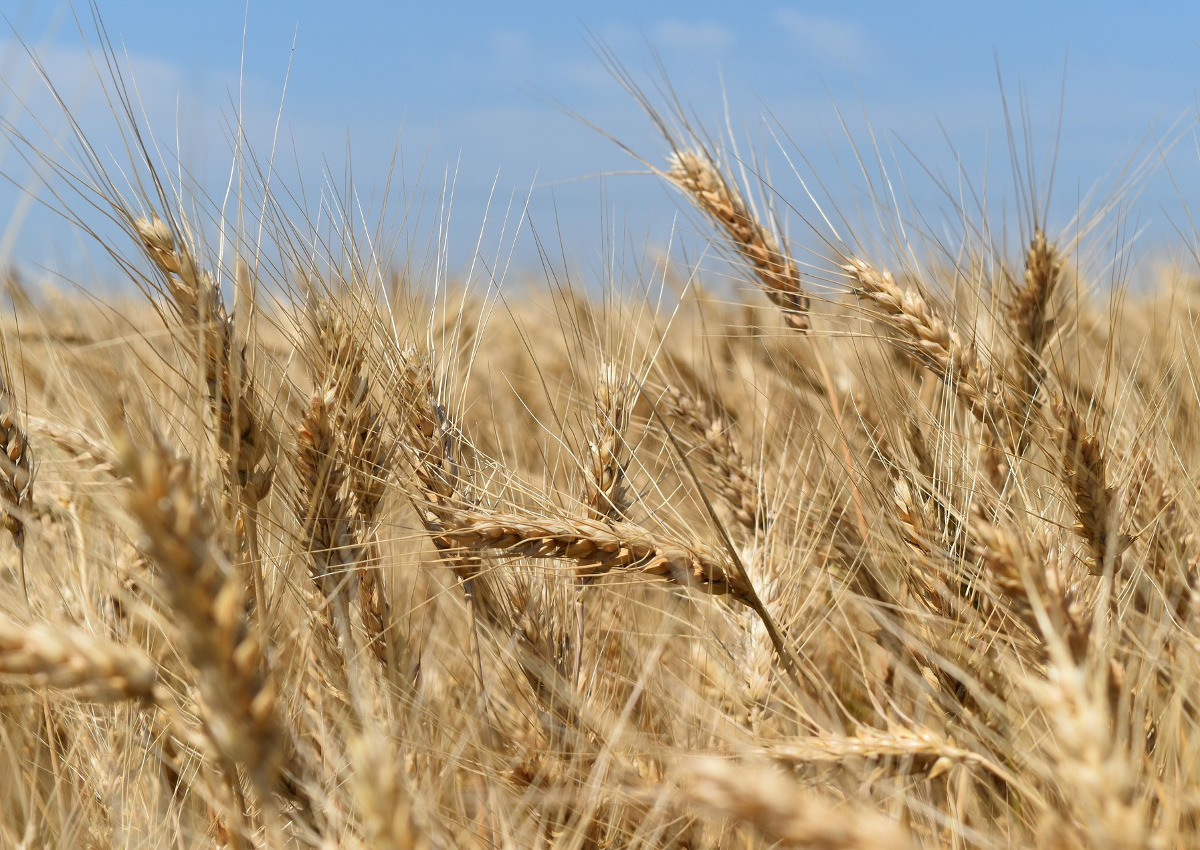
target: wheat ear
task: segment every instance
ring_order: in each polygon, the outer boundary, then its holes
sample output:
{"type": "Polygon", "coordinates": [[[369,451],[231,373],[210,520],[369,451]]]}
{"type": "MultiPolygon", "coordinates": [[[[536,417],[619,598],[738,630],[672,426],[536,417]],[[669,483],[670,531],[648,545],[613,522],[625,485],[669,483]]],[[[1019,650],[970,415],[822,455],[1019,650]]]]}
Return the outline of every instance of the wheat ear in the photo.
{"type": "MultiPolygon", "coordinates": [[[[523,541],[503,540],[495,532],[496,517],[509,518],[480,507],[473,465],[463,456],[469,449],[466,441],[438,398],[431,363],[411,349],[401,353],[398,367],[404,449],[414,474],[416,487],[409,497],[441,559],[459,579],[471,613],[477,676],[483,679],[478,627],[480,622],[507,641],[512,640],[517,665],[545,710],[558,721],[549,732],[555,737],[579,725],[575,686],[565,678],[569,664],[577,669],[581,658],[570,646],[559,643],[561,633],[548,618],[539,623],[536,617],[526,617],[530,600],[502,586],[496,578],[485,573],[483,555],[506,553],[518,554],[523,541]]],[[[580,581],[594,573],[576,572],[580,581]]],[[[592,521],[598,528],[609,529],[604,522],[592,521]]]]}
{"type": "Polygon", "coordinates": [[[236,338],[233,318],[227,313],[220,291],[211,274],[201,269],[192,251],[163,220],[157,217],[134,219],[133,226],[145,251],[165,278],[174,309],[192,344],[203,378],[208,404],[215,417],[219,447],[225,454],[231,484],[230,495],[236,495],[235,509],[240,513],[240,525],[252,572],[253,602],[265,612],[266,594],[259,554],[258,529],[258,503],[268,494],[273,480],[278,439],[268,423],[259,399],[245,349],[236,338]]]}
{"type": "Polygon", "coordinates": [[[1031,634],[1038,635],[1045,646],[1050,637],[1039,614],[1044,611],[1049,617],[1049,624],[1062,637],[1076,662],[1081,661],[1086,653],[1091,624],[1085,619],[1070,592],[1063,587],[1057,567],[1051,560],[1045,546],[1023,533],[1016,532],[975,512],[970,521],[968,551],[980,559],[985,572],[985,579],[1008,601],[1008,611],[1020,621],[1031,634]]]}
{"type": "Polygon", "coordinates": [[[583,501],[592,520],[623,519],[630,505],[626,475],[628,456],[625,435],[631,419],[634,384],[618,378],[615,368],[607,363],[602,366],[594,393],[594,408],[585,461],[587,474],[583,501]]]}
{"type": "MultiPolygon", "coordinates": [[[[1043,231],[1039,229],[1034,235],[1026,254],[1023,285],[1017,289],[1006,311],[1013,331],[1016,383],[1024,409],[1028,410],[1045,377],[1045,369],[1041,358],[1054,326],[1054,320],[1050,313],[1051,301],[1062,283],[1064,262],[1054,244],[1048,241],[1043,231]]],[[[1028,443],[1028,436],[1023,435],[1022,446],[1028,443]]]]}
{"type": "Polygon", "coordinates": [[[332,391],[323,392],[319,389],[313,395],[297,430],[296,473],[298,483],[295,509],[301,525],[305,549],[312,557],[313,578],[324,599],[330,602],[337,600],[346,601],[346,585],[350,577],[348,573],[357,559],[342,491],[345,472],[342,460],[337,451],[331,418],[335,400],[332,391]]]}
{"type": "Polygon", "coordinates": [[[432,369],[409,352],[402,359],[402,394],[407,414],[404,427],[406,443],[418,485],[416,507],[436,547],[463,582],[473,581],[482,569],[477,553],[498,553],[573,561],[579,577],[595,576],[621,569],[664,577],[683,585],[693,585],[712,593],[726,593],[750,605],[754,593],[747,580],[706,549],[655,536],[636,524],[612,520],[600,521],[583,517],[554,518],[486,510],[476,503],[469,473],[459,462],[459,437],[441,405],[434,398],[432,369]]]}
{"type": "Polygon", "coordinates": [[[93,700],[104,701],[116,699],[152,700],[158,681],[158,670],[152,660],[139,650],[88,634],[74,628],[46,623],[23,625],[0,617],[0,673],[36,688],[70,689],[93,700]]]}
{"type": "Polygon", "coordinates": [[[284,737],[278,718],[276,685],[267,670],[259,638],[247,620],[243,599],[245,582],[233,573],[228,562],[212,544],[214,527],[210,512],[199,498],[189,465],[155,441],[148,447],[134,449],[130,442],[122,451],[124,472],[130,479],[128,507],[143,529],[143,548],[157,565],[170,606],[179,623],[178,638],[194,672],[205,715],[205,731],[218,753],[230,763],[223,772],[231,788],[239,788],[234,765],[243,766],[263,806],[271,806],[272,794],[280,785],[284,737]]]}
{"type": "Polygon", "coordinates": [[[471,593],[473,581],[482,573],[483,565],[479,558],[444,540],[441,536],[447,517],[453,517],[455,509],[471,510],[475,505],[476,493],[472,471],[460,460],[464,442],[436,396],[433,369],[415,350],[410,349],[400,353],[396,371],[399,376],[398,386],[401,403],[403,444],[416,479],[418,494],[414,503],[422,522],[436,547],[442,551],[443,559],[471,593]]]}
{"type": "Polygon", "coordinates": [[[33,507],[33,456],[26,432],[18,422],[15,400],[8,386],[7,380],[0,379],[0,515],[18,550],[19,579],[27,609],[31,603],[26,570],[25,549],[26,519],[33,507]]]}
{"type": "MultiPolygon", "coordinates": [[[[590,519],[620,521],[627,516],[631,503],[626,473],[629,451],[626,441],[637,386],[633,381],[619,378],[616,367],[605,360],[601,365],[593,396],[592,416],[584,462],[586,476],[582,501],[590,519]]],[[[576,580],[574,608],[576,617],[571,674],[577,680],[581,671],[586,617],[585,594],[590,577],[581,577],[576,580]]]]}
{"type": "Polygon", "coordinates": [[[738,764],[714,758],[689,761],[683,769],[686,776],[685,794],[696,807],[752,826],[776,846],[807,848],[811,850],[905,850],[913,845],[899,825],[880,815],[863,811],[850,811],[802,789],[796,781],[777,768],[766,764],[738,764]]]}
{"type": "Polygon", "coordinates": [[[750,265],[757,277],[762,291],[781,309],[786,323],[792,328],[803,331],[810,329],[809,298],[804,292],[801,275],[794,261],[781,247],[776,236],[758,220],[737,188],[707,151],[677,150],[670,157],[666,177],[685,192],[694,205],[720,226],[736,250],[750,265]]]}
{"type": "Polygon", "coordinates": [[[1093,575],[1103,575],[1112,557],[1115,569],[1119,567],[1120,556],[1132,541],[1131,537],[1120,532],[1115,488],[1108,484],[1107,461],[1098,434],[1088,428],[1074,405],[1058,398],[1055,402],[1056,412],[1063,423],[1059,433],[1062,450],[1061,476],[1071,496],[1076,520],[1073,531],[1088,546],[1090,558],[1089,567],[1093,575]]]}
{"type": "Polygon", "coordinates": [[[930,730],[918,728],[911,729],[898,726],[886,732],[860,728],[854,736],[825,735],[791,739],[759,750],[758,755],[788,766],[813,763],[836,763],[855,758],[903,757],[912,759],[916,768],[925,771],[931,779],[955,765],[970,765],[983,769],[1004,782],[1014,785],[1018,782],[1011,772],[991,759],[974,751],[955,746],[930,730]]]}
{"type": "Polygon", "coordinates": [[[715,553],[699,544],[688,544],[649,532],[639,525],[625,522],[604,523],[582,517],[557,518],[468,509],[461,506],[428,505],[427,510],[438,516],[442,530],[435,535],[435,541],[443,551],[489,552],[541,559],[555,559],[574,562],[577,576],[596,576],[616,571],[625,571],[660,577],[681,585],[695,587],[712,594],[729,596],[750,605],[751,593],[748,582],[715,553]]]}
{"type": "Polygon", "coordinates": [[[889,272],[879,270],[861,258],[852,258],[842,267],[852,278],[854,293],[879,311],[882,322],[894,330],[893,342],[916,363],[941,379],[1004,447],[1012,449],[1013,441],[1007,425],[1008,419],[990,377],[973,350],[964,344],[956,331],[943,320],[921,294],[912,289],[902,289],[889,272]]]}
{"type": "Polygon", "coordinates": [[[79,428],[60,422],[40,417],[27,417],[28,424],[38,438],[56,445],[76,459],[89,462],[91,466],[90,471],[104,474],[114,478],[118,477],[118,461],[114,450],[105,440],[79,428]]]}
{"type": "Polygon", "coordinates": [[[386,668],[390,658],[389,641],[399,640],[399,634],[392,630],[392,614],[380,569],[381,561],[375,537],[381,505],[395,457],[395,444],[387,438],[385,417],[373,397],[367,371],[367,356],[359,337],[360,329],[349,322],[345,314],[336,310],[324,299],[314,297],[308,305],[320,359],[319,371],[328,378],[336,410],[333,420],[335,430],[341,435],[341,450],[345,456],[347,495],[353,502],[352,531],[358,543],[357,574],[359,585],[359,610],[372,652],[386,668]]]}
{"type": "Polygon", "coordinates": [[[135,220],[134,225],[147,253],[166,277],[173,302],[181,320],[199,335],[200,349],[197,355],[201,360],[209,402],[217,416],[219,444],[228,455],[240,486],[249,491],[255,500],[265,496],[270,487],[274,466],[268,452],[274,445],[273,435],[267,426],[243,349],[234,338],[234,323],[225,308],[219,289],[210,274],[200,269],[191,251],[180,243],[169,226],[159,218],[135,220]]]}
{"type": "Polygon", "coordinates": [[[13,397],[5,382],[0,381],[0,509],[2,513],[4,526],[10,533],[18,546],[23,548],[25,533],[25,520],[32,506],[33,498],[33,457],[26,432],[17,421],[17,413],[13,397]]]}
{"type": "Polygon", "coordinates": [[[352,779],[352,789],[372,846],[384,850],[426,850],[430,845],[429,839],[414,816],[413,803],[403,771],[397,768],[401,758],[391,737],[365,732],[350,742],[350,750],[355,768],[352,779]]]}
{"type": "Polygon", "coordinates": [[[660,396],[660,409],[670,421],[682,427],[685,443],[698,450],[698,456],[712,471],[712,481],[718,494],[728,506],[737,522],[751,532],[762,530],[769,526],[770,518],[763,509],[758,479],[743,456],[728,419],[724,415],[714,412],[697,398],[675,386],[666,386],[660,396]]]}
{"type": "MultiPolygon", "coordinates": [[[[1031,440],[1030,426],[1037,395],[1047,375],[1043,355],[1054,326],[1054,319],[1050,312],[1053,299],[1062,282],[1064,261],[1054,244],[1048,241],[1040,227],[1035,233],[1026,252],[1023,282],[1014,292],[1006,310],[1011,330],[1011,359],[1005,402],[1015,433],[1013,449],[1016,456],[1023,455],[1031,440]]],[[[990,477],[1002,490],[1008,464],[994,447],[990,447],[986,458],[990,477]]]]}

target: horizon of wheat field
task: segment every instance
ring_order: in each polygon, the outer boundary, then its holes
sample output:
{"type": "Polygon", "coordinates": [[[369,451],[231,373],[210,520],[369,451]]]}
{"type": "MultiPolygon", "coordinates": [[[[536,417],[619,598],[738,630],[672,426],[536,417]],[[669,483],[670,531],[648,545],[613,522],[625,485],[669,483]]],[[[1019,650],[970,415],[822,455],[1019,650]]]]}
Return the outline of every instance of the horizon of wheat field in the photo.
{"type": "Polygon", "coordinates": [[[750,141],[701,123],[664,77],[639,77],[599,39],[594,55],[657,137],[625,148],[632,165],[675,195],[702,252],[599,234],[603,266],[577,268],[549,226],[510,204],[500,246],[456,270],[444,240],[453,184],[364,186],[323,173],[317,205],[276,166],[278,139],[243,137],[236,117],[227,191],[205,191],[174,156],[169,129],[147,125],[136,81],[97,16],[93,56],[120,143],[96,143],[52,74],[43,81],[66,135],[55,144],[6,119],[6,140],[44,179],[44,202],[125,284],[102,295],[89,281],[7,271],[0,354],[0,847],[182,848],[1186,848],[1200,846],[1200,503],[1194,474],[1200,457],[1200,286],[1193,233],[1164,265],[1134,249],[1140,164],[1061,220],[1052,210],[1053,172],[1019,98],[1005,115],[1013,194],[999,219],[986,185],[963,181],[951,219],[925,218],[870,139],[858,142],[857,206],[787,194],[750,141]],[[538,265],[514,262],[512,239],[534,240],[538,265]]]}

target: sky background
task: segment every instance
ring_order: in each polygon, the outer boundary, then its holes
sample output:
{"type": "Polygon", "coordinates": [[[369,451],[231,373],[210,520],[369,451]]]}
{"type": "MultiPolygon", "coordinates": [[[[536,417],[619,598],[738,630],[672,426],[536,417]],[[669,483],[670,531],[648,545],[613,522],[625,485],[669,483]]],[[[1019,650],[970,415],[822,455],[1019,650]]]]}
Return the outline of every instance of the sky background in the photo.
{"type": "MultiPolygon", "coordinates": [[[[817,218],[802,179],[826,206],[834,203],[852,219],[867,183],[855,170],[854,151],[879,146],[890,173],[933,229],[956,217],[941,185],[960,190],[959,172],[988,189],[992,210],[1011,217],[1014,198],[999,78],[1014,110],[1024,98],[1039,163],[1062,121],[1049,228],[1065,228],[1078,199],[1128,163],[1150,162],[1155,171],[1121,204],[1140,248],[1186,253],[1192,243],[1186,203],[1200,184],[1200,159],[1194,137],[1200,69],[1200,5],[1193,3],[844,3],[612,2],[276,2],[102,2],[98,5],[109,37],[126,55],[150,124],[167,148],[176,146],[202,186],[219,195],[231,162],[228,127],[239,100],[249,142],[261,156],[269,151],[282,101],[281,134],[276,164],[285,186],[313,201],[327,185],[343,185],[349,160],[360,196],[379,198],[399,138],[406,193],[418,182],[425,190],[421,228],[433,229],[437,194],[453,174],[448,256],[456,269],[469,262],[478,242],[489,257],[515,237],[515,264],[536,268],[537,250],[527,224],[517,234],[504,209],[528,207],[529,220],[553,253],[596,268],[613,243],[638,247],[696,240],[696,219],[680,218],[681,202],[609,139],[565,112],[565,107],[654,159],[665,151],[649,122],[591,46],[602,42],[642,84],[653,86],[659,59],[682,100],[712,130],[722,129],[725,111],[745,150],[764,149],[775,189],[806,219],[817,218]]],[[[49,0],[0,0],[9,31],[0,41],[0,116],[30,137],[65,138],[65,123],[31,68],[22,41],[36,53],[91,139],[110,145],[117,140],[85,46],[97,44],[88,8],[77,9],[85,32],[81,35],[71,7],[49,0]]],[[[79,272],[96,252],[53,215],[20,201],[31,171],[16,149],[0,139],[0,222],[11,222],[0,241],[0,259],[79,272]]],[[[793,223],[788,231],[809,247],[819,240],[793,223]]]]}

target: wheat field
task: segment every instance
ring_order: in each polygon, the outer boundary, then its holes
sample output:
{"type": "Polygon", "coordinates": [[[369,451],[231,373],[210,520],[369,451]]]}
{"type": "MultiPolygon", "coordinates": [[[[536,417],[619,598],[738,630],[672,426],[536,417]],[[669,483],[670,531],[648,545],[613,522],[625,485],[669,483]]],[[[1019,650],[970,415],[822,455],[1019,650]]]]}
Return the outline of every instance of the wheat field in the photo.
{"type": "Polygon", "coordinates": [[[134,87],[115,69],[105,78],[129,157],[117,167],[77,124],[71,156],[10,138],[64,181],[61,214],[94,233],[129,293],[105,299],[8,275],[3,332],[0,606],[0,846],[19,848],[485,848],[1186,848],[1200,845],[1200,672],[1196,466],[1200,453],[1200,284],[1185,271],[1161,272],[1151,292],[1120,287],[1121,229],[1098,225],[1116,202],[1052,231],[1035,190],[1021,207],[1016,251],[993,228],[962,225],[959,243],[908,228],[884,245],[817,222],[803,242],[785,237],[786,201],[672,101],[657,102],[613,66],[662,134],[662,150],[637,152],[710,238],[711,256],[646,260],[634,282],[547,271],[499,288],[450,278],[438,261],[394,250],[417,240],[361,226],[349,202],[297,217],[261,162],[243,151],[236,210],[193,190],[140,124],[134,87]]]}

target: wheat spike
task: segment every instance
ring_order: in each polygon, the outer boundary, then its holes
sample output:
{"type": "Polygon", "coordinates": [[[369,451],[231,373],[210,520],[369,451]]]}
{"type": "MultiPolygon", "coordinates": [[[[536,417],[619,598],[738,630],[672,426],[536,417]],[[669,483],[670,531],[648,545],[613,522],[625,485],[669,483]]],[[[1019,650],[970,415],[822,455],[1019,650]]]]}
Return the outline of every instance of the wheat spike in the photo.
{"type": "Polygon", "coordinates": [[[586,467],[587,477],[583,501],[591,518],[599,520],[623,518],[630,505],[625,466],[628,452],[625,442],[625,434],[630,422],[633,386],[630,382],[620,380],[613,365],[604,364],[594,392],[594,406],[590,436],[586,452],[586,467]]]}
{"type": "Polygon", "coordinates": [[[990,377],[973,350],[964,344],[956,331],[947,324],[917,291],[900,287],[889,272],[879,270],[861,258],[853,258],[842,267],[853,279],[855,294],[875,307],[881,315],[881,320],[895,332],[892,341],[914,361],[941,379],[1003,446],[1011,448],[1014,444],[1007,424],[1008,417],[990,377]]]}
{"type": "Polygon", "coordinates": [[[122,467],[131,480],[127,506],[143,529],[143,545],[160,570],[163,585],[179,623],[178,637],[194,670],[208,719],[206,729],[218,751],[246,769],[263,802],[279,787],[284,738],[277,713],[277,690],[265,664],[260,640],[246,617],[242,599],[246,581],[231,572],[228,562],[213,545],[214,521],[196,490],[190,467],[155,441],[147,450],[135,450],[128,444],[122,454],[122,467]]]}
{"type": "Polygon", "coordinates": [[[898,824],[878,815],[839,809],[830,801],[804,791],[795,781],[776,768],[760,764],[738,764],[716,759],[704,759],[687,763],[688,796],[695,805],[752,826],[778,846],[809,848],[813,850],[904,850],[912,845],[898,824]]]}
{"type": "Polygon", "coordinates": [[[363,330],[350,322],[347,314],[336,309],[323,298],[311,298],[308,306],[320,362],[317,372],[331,382],[327,401],[334,428],[341,436],[339,450],[345,457],[346,496],[353,501],[353,522],[349,531],[356,543],[359,611],[372,653],[387,668],[390,655],[389,642],[399,641],[400,636],[392,627],[392,613],[380,570],[381,562],[375,538],[380,510],[395,456],[395,446],[386,433],[386,419],[373,398],[367,371],[367,355],[361,335],[363,330]]]}
{"type": "Polygon", "coordinates": [[[1098,434],[1088,429],[1075,407],[1060,398],[1054,405],[1063,424],[1059,436],[1062,447],[1062,469],[1063,479],[1071,496],[1076,519],[1075,532],[1088,546],[1090,557],[1089,568],[1094,575],[1103,575],[1112,558],[1118,571],[1120,556],[1133,539],[1120,531],[1115,488],[1108,483],[1107,463],[1098,434]]]}
{"type": "Polygon", "coordinates": [[[769,516],[763,508],[758,478],[744,458],[731,426],[726,417],[712,411],[694,396],[675,386],[666,386],[661,395],[662,409],[669,418],[683,428],[685,441],[699,450],[699,457],[712,468],[712,483],[739,523],[751,532],[765,530],[770,524],[769,516]]]}
{"type": "Polygon", "coordinates": [[[244,350],[235,339],[233,321],[226,311],[219,289],[208,273],[201,270],[191,251],[181,244],[172,230],[162,219],[137,219],[132,223],[147,253],[166,277],[176,310],[186,329],[200,340],[196,355],[201,365],[209,404],[216,415],[219,445],[227,453],[238,484],[248,502],[253,505],[267,494],[271,485],[274,469],[271,453],[276,442],[273,433],[267,426],[244,350]]]}
{"type": "Polygon", "coordinates": [[[150,658],[135,649],[62,625],[46,623],[20,624],[0,617],[0,673],[34,687],[73,690],[93,700],[129,699],[147,701],[152,699],[159,680],[157,667],[150,658]]]}
{"type": "Polygon", "coordinates": [[[671,155],[666,176],[684,191],[696,206],[721,227],[735,248],[754,270],[762,290],[782,311],[786,323],[795,330],[806,331],[810,329],[809,300],[803,289],[802,278],[796,265],[788,254],[782,250],[776,237],[754,216],[745,200],[709,154],[692,150],[678,150],[671,155]]]}

